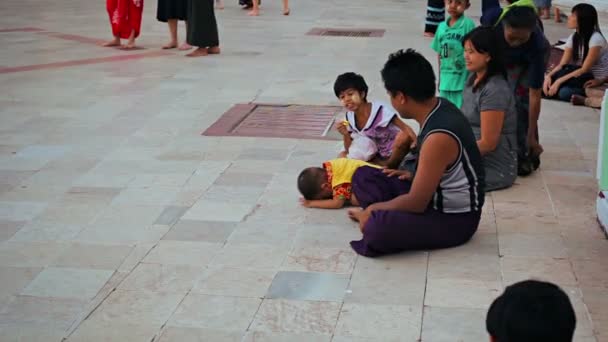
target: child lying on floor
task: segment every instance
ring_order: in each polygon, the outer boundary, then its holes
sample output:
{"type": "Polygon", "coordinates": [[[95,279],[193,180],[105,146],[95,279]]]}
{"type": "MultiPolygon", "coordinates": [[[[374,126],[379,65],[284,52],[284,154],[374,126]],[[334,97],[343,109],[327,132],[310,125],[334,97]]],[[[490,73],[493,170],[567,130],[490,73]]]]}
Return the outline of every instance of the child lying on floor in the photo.
{"type": "Polygon", "coordinates": [[[398,138],[409,146],[416,141],[416,135],[412,129],[400,119],[395,110],[389,105],[378,101],[368,102],[367,97],[368,87],[363,77],[355,73],[350,72],[338,76],[334,85],[334,91],[347,111],[345,120],[337,124],[337,129],[343,137],[344,146],[338,157],[362,160],[392,168],[396,168],[408,151],[407,149],[397,149],[395,142],[398,138]]]}
{"type": "Polygon", "coordinates": [[[363,166],[380,167],[363,161],[352,159],[340,158],[325,162],[322,167],[309,167],[302,171],[298,177],[297,185],[300,192],[303,196],[301,200],[302,205],[309,208],[336,209],[343,208],[347,203],[356,206],[359,204],[352,193],[352,178],[355,172],[358,168],[363,166]]]}

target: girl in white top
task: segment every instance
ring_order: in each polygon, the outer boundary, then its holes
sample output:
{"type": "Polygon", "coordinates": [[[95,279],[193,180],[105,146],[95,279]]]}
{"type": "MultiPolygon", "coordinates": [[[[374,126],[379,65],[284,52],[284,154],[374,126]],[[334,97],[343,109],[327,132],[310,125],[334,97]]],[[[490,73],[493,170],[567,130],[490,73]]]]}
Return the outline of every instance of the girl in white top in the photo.
{"type": "Polygon", "coordinates": [[[581,3],[573,7],[572,12],[568,19],[568,27],[577,30],[567,40],[564,53],[559,65],[546,75],[542,90],[548,97],[556,97],[563,101],[571,101],[573,95],[584,95],[584,84],[591,79],[605,79],[608,75],[608,44],[599,28],[598,15],[596,9],[590,4],[581,3]]]}

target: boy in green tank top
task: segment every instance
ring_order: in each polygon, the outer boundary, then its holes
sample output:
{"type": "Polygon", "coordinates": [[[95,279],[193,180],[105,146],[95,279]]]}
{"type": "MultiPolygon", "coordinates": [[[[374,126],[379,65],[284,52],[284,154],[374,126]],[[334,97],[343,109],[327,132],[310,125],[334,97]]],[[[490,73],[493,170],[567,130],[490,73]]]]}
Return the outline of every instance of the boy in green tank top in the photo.
{"type": "Polygon", "coordinates": [[[465,10],[470,7],[470,0],[446,0],[446,7],[449,17],[439,25],[434,39],[430,47],[439,54],[439,88],[440,96],[452,102],[459,108],[462,106],[462,95],[468,75],[464,58],[464,49],[462,43],[463,37],[476,27],[474,21],[464,15],[465,10]]]}

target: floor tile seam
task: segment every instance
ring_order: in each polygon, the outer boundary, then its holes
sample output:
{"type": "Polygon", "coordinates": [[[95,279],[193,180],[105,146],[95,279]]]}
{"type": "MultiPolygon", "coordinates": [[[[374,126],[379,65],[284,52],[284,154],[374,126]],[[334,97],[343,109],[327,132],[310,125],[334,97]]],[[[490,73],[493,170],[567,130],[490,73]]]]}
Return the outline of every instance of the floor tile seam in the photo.
{"type": "Polygon", "coordinates": [[[420,341],[422,340],[424,321],[425,308],[425,304],[428,288],[429,273],[430,260],[431,252],[427,252],[426,259],[426,266],[425,279],[424,290],[422,299],[421,304],[421,310],[420,329],[418,335],[418,340],[420,341]]]}

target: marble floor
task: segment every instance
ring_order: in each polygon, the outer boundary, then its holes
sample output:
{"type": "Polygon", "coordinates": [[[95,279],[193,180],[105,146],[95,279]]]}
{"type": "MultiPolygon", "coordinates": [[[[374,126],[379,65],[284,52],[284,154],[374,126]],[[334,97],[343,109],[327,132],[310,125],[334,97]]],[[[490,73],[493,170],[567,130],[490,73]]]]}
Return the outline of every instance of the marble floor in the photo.
{"type": "MultiPolygon", "coordinates": [[[[261,17],[251,18],[232,0],[218,14],[223,54],[197,59],[186,59],[181,52],[158,49],[167,39],[167,27],[155,20],[156,2],[146,0],[140,50],[125,52],[96,45],[111,36],[103,1],[64,1],[3,0],[0,6],[0,226],[0,340],[5,341],[326,341],[487,341],[484,320],[488,306],[507,284],[532,277],[556,282],[568,292],[577,312],[576,342],[608,341],[608,244],[595,219],[595,173],[599,112],[554,102],[544,102],[540,126],[545,152],[541,170],[509,189],[488,195],[481,228],[470,243],[458,248],[371,259],[356,256],[347,243],[361,235],[343,211],[308,210],[299,206],[295,178],[301,169],[333,157],[338,149],[336,141],[203,136],[199,135],[236,103],[290,103],[310,105],[338,105],[331,88],[336,74],[354,70],[366,76],[372,98],[386,98],[378,72],[390,51],[412,46],[434,61],[435,57],[421,33],[425,1],[389,0],[320,0],[292,1],[292,16],[284,17],[279,1],[264,1],[261,17]],[[383,38],[339,38],[306,36],[312,27],[349,27],[386,29],[383,38]]],[[[553,42],[568,35],[565,27],[547,22],[547,31],[553,42]]],[[[479,18],[479,1],[473,1],[470,17],[479,18]]]]}

